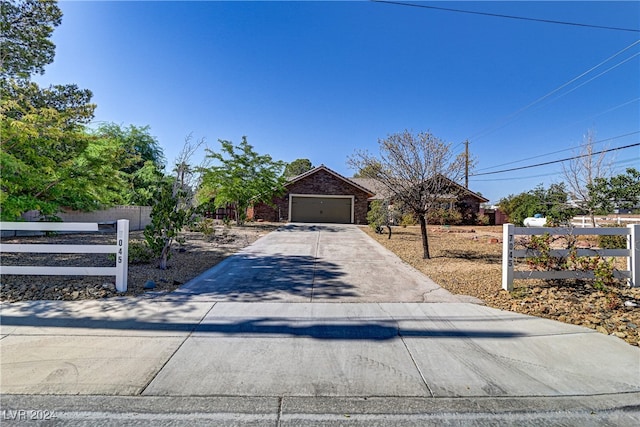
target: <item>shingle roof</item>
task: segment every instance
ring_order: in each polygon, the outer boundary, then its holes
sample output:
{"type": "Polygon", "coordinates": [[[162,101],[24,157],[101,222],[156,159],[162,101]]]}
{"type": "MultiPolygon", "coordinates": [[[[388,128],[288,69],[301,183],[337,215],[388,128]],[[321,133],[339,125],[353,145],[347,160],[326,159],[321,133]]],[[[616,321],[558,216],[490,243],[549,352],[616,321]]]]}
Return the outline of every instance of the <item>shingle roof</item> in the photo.
{"type": "MultiPolygon", "coordinates": [[[[375,195],[369,200],[380,200],[385,198],[385,196],[389,195],[389,190],[381,183],[377,180],[372,178],[351,178],[352,181],[357,183],[362,186],[369,189],[375,195]]],[[[482,196],[462,186],[451,180],[449,180],[453,186],[459,188],[462,192],[472,196],[478,199],[482,203],[488,202],[488,200],[482,196]]]]}
{"type": "MultiPolygon", "coordinates": [[[[370,200],[381,200],[389,196],[389,190],[378,180],[371,178],[347,178],[325,166],[326,165],[320,165],[304,173],[289,179],[285,185],[291,184],[323,170],[329,173],[361,190],[371,194],[370,200]]],[[[451,184],[459,188],[464,192],[478,199],[482,202],[488,202],[488,200],[482,196],[469,190],[453,181],[449,180],[451,184]]]]}

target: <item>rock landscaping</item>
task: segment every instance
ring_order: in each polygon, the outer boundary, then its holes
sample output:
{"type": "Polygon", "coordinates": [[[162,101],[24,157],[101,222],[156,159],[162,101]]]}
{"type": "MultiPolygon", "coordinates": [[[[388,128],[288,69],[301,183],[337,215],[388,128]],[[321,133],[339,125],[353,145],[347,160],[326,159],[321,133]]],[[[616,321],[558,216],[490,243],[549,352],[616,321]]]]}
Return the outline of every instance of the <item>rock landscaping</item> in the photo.
{"type": "MultiPolygon", "coordinates": [[[[501,289],[501,227],[434,227],[428,232],[432,259],[422,260],[422,246],[418,226],[394,227],[391,240],[384,234],[376,234],[368,227],[362,227],[363,231],[411,265],[454,294],[466,294],[482,299],[487,306],[557,320],[562,322],[584,326],[622,339],[638,347],[640,339],[640,288],[630,288],[626,286],[609,286],[597,290],[591,285],[565,282],[553,283],[537,280],[515,280],[515,290],[510,293],[501,289]]],[[[159,270],[155,261],[130,263],[127,296],[169,292],[276,228],[279,224],[263,223],[250,223],[243,227],[217,227],[206,235],[200,232],[184,232],[182,242],[175,245],[167,270],[159,270]]],[[[0,300],[9,302],[25,300],[74,300],[104,298],[117,296],[112,277],[40,276],[24,276],[2,275],[0,289],[0,300]]],[[[56,255],[2,254],[2,265],[18,264],[61,265],[66,263],[109,266],[115,262],[104,254],[89,255],[92,259],[86,260],[87,255],[56,255]]],[[[115,244],[115,234],[100,234],[74,234],[37,237],[3,238],[3,243],[64,243],[115,244]]],[[[130,238],[130,251],[136,251],[138,262],[145,256],[141,249],[142,232],[132,232],[130,238]]]]}
{"type": "Polygon", "coordinates": [[[501,286],[502,227],[433,227],[429,229],[429,239],[431,259],[422,259],[422,247],[419,226],[394,227],[391,240],[385,235],[375,234],[369,227],[361,227],[365,232],[406,262],[422,272],[444,288],[455,294],[469,295],[482,299],[487,306],[546,318],[594,329],[602,333],[618,337],[638,347],[640,339],[640,288],[630,288],[626,285],[608,286],[603,289],[596,289],[588,282],[580,284],[567,281],[551,282],[536,280],[515,280],[513,292],[504,291],[501,286]]]}
{"type": "MultiPolygon", "coordinates": [[[[169,292],[212,267],[228,256],[247,246],[265,234],[275,229],[278,225],[266,223],[252,223],[242,227],[227,227],[220,225],[205,234],[201,232],[186,232],[181,234],[181,243],[174,243],[174,249],[166,270],[159,270],[156,262],[145,255],[143,248],[144,237],[141,231],[130,232],[129,250],[131,255],[135,254],[129,265],[128,278],[128,290],[125,295],[134,296],[151,292],[158,293],[169,292]]],[[[72,300],[105,298],[122,295],[115,290],[114,277],[86,276],[32,276],[2,275],[0,289],[0,300],[10,302],[24,300],[72,300]]],[[[114,266],[115,260],[107,254],[82,255],[28,254],[22,253],[18,254],[7,253],[2,256],[2,265],[73,265],[114,266]]],[[[90,244],[115,244],[115,233],[96,233],[94,234],[61,234],[52,236],[8,238],[3,238],[3,243],[90,244]]]]}

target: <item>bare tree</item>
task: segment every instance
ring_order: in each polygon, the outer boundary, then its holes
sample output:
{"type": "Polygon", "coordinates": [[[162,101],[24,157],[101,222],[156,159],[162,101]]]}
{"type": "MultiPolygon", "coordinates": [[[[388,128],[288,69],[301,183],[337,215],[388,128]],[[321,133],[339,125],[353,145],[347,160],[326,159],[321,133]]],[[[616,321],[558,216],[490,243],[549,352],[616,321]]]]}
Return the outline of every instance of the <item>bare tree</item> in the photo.
{"type": "Polygon", "coordinates": [[[592,130],[588,130],[584,138],[584,142],[579,152],[571,160],[562,163],[563,173],[565,181],[574,201],[578,204],[580,208],[587,212],[591,219],[592,224],[595,228],[596,223],[595,218],[595,211],[597,207],[592,199],[588,187],[594,184],[596,178],[608,178],[611,174],[611,163],[606,161],[606,152],[601,152],[598,154],[594,154],[594,143],[595,135],[592,130]]]}
{"type": "Polygon", "coordinates": [[[349,166],[355,170],[366,173],[368,178],[376,179],[389,192],[384,196],[399,202],[420,221],[423,247],[423,258],[430,258],[426,218],[427,213],[445,203],[455,200],[463,187],[457,184],[465,174],[465,154],[455,156],[452,152],[451,146],[426,131],[416,134],[406,131],[379,140],[379,156],[372,155],[365,151],[356,151],[348,160],[349,166]]]}

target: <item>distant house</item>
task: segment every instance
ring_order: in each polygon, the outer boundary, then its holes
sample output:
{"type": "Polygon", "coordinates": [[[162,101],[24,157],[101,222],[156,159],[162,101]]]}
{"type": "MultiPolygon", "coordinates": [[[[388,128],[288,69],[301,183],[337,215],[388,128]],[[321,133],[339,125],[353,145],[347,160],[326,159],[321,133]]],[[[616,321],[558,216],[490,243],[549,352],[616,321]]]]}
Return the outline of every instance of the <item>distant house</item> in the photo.
{"type": "MultiPolygon", "coordinates": [[[[347,178],[323,165],[321,165],[291,179],[285,184],[286,191],[282,196],[274,198],[272,207],[266,204],[257,204],[250,209],[249,216],[255,220],[275,221],[367,224],[366,218],[369,207],[370,201],[385,199],[384,187],[376,180],[360,178],[347,178]]],[[[443,196],[443,203],[451,208],[462,207],[472,213],[477,214],[482,203],[489,202],[485,198],[464,188],[451,180],[452,188],[458,196],[448,195],[443,196]]]]}
{"type": "Polygon", "coordinates": [[[500,208],[496,206],[485,208],[481,207],[480,210],[479,215],[485,215],[488,219],[488,225],[502,225],[508,222],[508,218],[506,214],[500,210],[500,208]]]}
{"type": "Polygon", "coordinates": [[[369,200],[375,196],[373,192],[323,165],[321,165],[289,180],[285,185],[286,191],[283,195],[274,199],[273,206],[259,204],[253,207],[253,218],[257,220],[276,221],[366,224],[366,217],[368,209],[369,200]]]}

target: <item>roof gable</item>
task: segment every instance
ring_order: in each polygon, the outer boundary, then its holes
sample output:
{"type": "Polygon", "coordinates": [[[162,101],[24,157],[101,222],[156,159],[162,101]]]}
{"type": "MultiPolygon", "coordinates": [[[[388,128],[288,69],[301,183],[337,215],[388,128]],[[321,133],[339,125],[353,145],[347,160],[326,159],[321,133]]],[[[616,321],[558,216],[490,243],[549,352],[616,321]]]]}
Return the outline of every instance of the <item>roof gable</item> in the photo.
{"type": "Polygon", "coordinates": [[[296,182],[300,181],[313,175],[321,171],[324,171],[345,182],[351,186],[357,188],[357,189],[370,195],[370,196],[374,196],[374,193],[369,189],[345,177],[323,165],[320,165],[304,173],[290,179],[285,183],[285,188],[296,182]]]}

